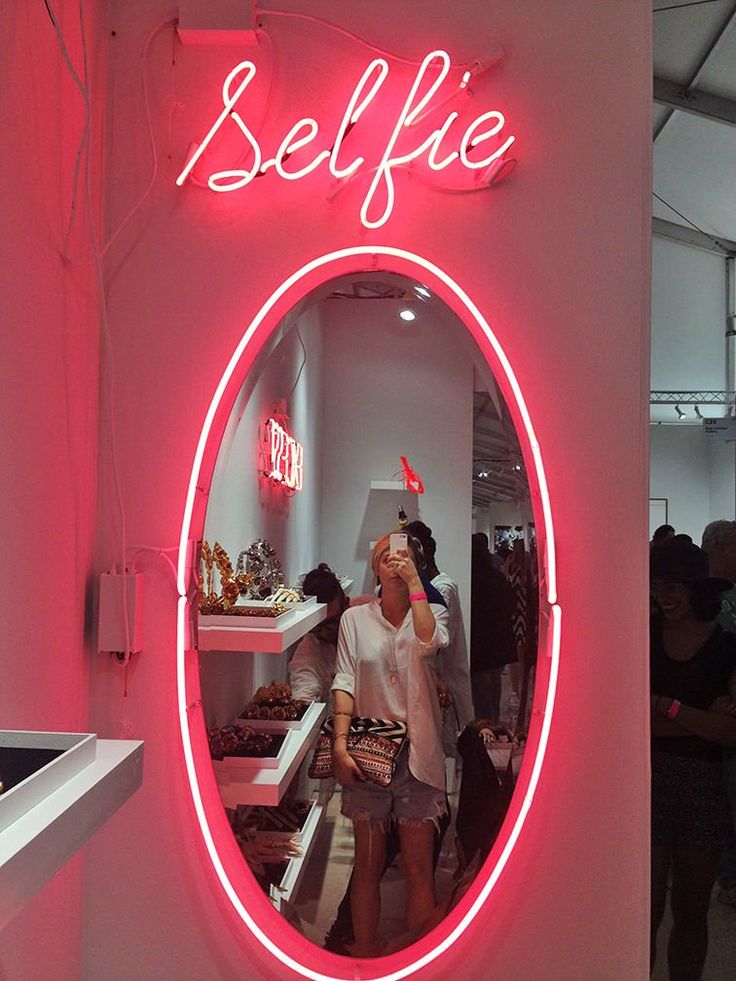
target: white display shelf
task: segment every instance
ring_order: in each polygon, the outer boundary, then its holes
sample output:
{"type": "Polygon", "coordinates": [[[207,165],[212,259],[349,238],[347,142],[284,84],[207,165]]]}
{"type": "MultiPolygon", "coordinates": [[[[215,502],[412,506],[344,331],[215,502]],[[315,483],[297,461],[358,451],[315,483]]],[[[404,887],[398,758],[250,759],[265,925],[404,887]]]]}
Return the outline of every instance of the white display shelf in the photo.
{"type": "Polygon", "coordinates": [[[370,489],[373,490],[405,491],[407,490],[405,482],[402,480],[370,480],[370,489]]]}
{"type": "Polygon", "coordinates": [[[324,814],[324,807],[315,802],[309,814],[302,832],[300,847],[302,852],[300,856],[290,859],[279,886],[270,885],[270,896],[276,909],[280,910],[282,901],[291,901],[298,891],[311,853],[315,844],[324,814]]]}
{"type": "Polygon", "coordinates": [[[97,740],[94,759],[18,817],[0,833],[0,929],[4,926],[62,867],[140,786],[142,777],[143,743],[138,741],[118,740],[97,740]]]}
{"type": "Polygon", "coordinates": [[[236,771],[231,768],[214,768],[223,805],[231,809],[241,804],[258,804],[274,806],[278,804],[317,736],[326,711],[325,703],[313,702],[305,715],[303,728],[299,730],[287,730],[277,767],[248,767],[236,771]]]}
{"type": "Polygon", "coordinates": [[[95,760],[96,751],[96,736],[92,734],[14,731],[0,731],[0,750],[53,750],[62,753],[32,773],[24,780],[4,792],[0,798],[0,832],[6,828],[25,813],[95,760]]]}
{"type": "Polygon", "coordinates": [[[200,615],[198,629],[198,646],[201,651],[224,651],[239,652],[282,653],[325,618],[327,608],[326,604],[313,603],[306,607],[289,611],[279,618],[278,625],[267,628],[245,626],[237,623],[238,617],[228,618],[233,621],[232,626],[222,624],[223,617],[219,616],[215,618],[200,615]]]}

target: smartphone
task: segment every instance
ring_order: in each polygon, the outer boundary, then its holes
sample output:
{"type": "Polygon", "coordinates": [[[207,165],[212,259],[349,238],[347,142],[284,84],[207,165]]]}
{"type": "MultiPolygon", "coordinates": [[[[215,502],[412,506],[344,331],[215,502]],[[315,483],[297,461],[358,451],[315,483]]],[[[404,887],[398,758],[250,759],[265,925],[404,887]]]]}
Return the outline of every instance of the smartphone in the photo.
{"type": "Polygon", "coordinates": [[[389,552],[394,553],[401,550],[406,550],[408,545],[408,535],[405,533],[392,533],[389,537],[389,552]]]}

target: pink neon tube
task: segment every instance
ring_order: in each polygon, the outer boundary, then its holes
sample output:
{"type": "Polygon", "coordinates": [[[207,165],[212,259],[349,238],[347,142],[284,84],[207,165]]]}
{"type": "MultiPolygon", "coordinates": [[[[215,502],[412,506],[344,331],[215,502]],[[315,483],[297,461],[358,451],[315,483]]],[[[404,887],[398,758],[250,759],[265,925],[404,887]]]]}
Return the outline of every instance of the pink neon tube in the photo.
{"type": "Polygon", "coordinates": [[[379,246],[361,246],[331,252],[306,263],[274,291],[250,323],[225,370],[209,405],[197,444],[187,492],[178,556],[177,665],[177,696],[185,763],[198,824],[215,875],[233,909],[254,939],[283,966],[314,981],[349,981],[358,969],[364,981],[399,981],[420,971],[459,941],[494,889],[516,845],[533,802],[543,765],[552,723],[559,666],[562,612],[557,602],[556,565],[552,511],[540,449],[519,383],[490,325],[467,293],[445,272],[425,258],[403,249],[379,246]],[[547,677],[546,692],[537,691],[527,751],[510,811],[492,855],[496,863],[484,866],[468,894],[471,898],[419,943],[377,961],[358,961],[325,953],[285,926],[277,913],[268,910],[269,924],[260,923],[263,898],[254,880],[231,862],[226,839],[220,835],[224,825],[221,803],[207,793],[208,774],[198,772],[194,757],[202,758],[203,727],[191,696],[198,693],[197,651],[188,650],[188,588],[193,591],[188,569],[191,562],[190,542],[201,537],[203,517],[198,488],[209,483],[211,472],[206,472],[205,457],[213,455],[210,441],[215,435],[215,421],[228,415],[232,405],[224,398],[243,380],[238,374],[239,365],[257,353],[268,332],[260,327],[275,329],[288,299],[292,305],[309,291],[331,265],[338,268],[331,275],[364,270],[362,259],[382,259],[389,270],[416,276],[421,269],[421,280],[432,287],[463,320],[501,383],[512,411],[519,424],[523,450],[534,486],[544,538],[543,547],[545,591],[542,629],[545,640],[547,677]],[[275,939],[280,933],[289,937],[283,948],[275,939]],[[239,892],[234,883],[234,869],[238,870],[239,892]]]}

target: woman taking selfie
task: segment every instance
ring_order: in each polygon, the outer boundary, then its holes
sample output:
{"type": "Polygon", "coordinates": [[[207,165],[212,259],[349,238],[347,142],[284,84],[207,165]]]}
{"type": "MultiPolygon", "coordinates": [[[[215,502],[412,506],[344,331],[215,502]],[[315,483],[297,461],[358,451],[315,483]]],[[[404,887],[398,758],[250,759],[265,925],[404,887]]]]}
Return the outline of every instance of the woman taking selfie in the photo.
{"type": "Polygon", "coordinates": [[[384,869],[386,830],[392,820],[398,823],[403,868],[407,879],[407,926],[417,932],[435,907],[433,852],[435,826],[445,811],[445,768],[441,737],[442,721],[436,690],[435,653],[448,642],[447,611],[443,605],[428,601],[427,592],[418,574],[420,546],[410,537],[406,548],[390,552],[390,535],[385,535],[374,545],[371,567],[381,586],[380,596],[367,604],[346,610],[340,624],[336,675],[333,686],[335,712],[333,754],[335,776],[343,786],[342,813],[354,821],[355,861],[351,900],[356,956],[377,956],[381,949],[376,937],[380,912],[380,879],[384,869]],[[347,736],[352,715],[406,722],[408,736],[397,758],[391,783],[385,788],[368,781],[347,751],[347,736]]]}

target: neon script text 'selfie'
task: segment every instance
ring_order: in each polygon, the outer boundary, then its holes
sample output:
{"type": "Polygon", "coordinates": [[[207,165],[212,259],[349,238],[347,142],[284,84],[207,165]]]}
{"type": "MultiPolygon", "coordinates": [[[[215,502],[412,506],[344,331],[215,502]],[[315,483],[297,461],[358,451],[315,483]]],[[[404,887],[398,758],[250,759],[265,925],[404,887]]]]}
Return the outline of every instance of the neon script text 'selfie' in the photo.
{"type": "MultiPolygon", "coordinates": [[[[366,228],[378,228],[385,224],[393,211],[395,195],[393,169],[412,165],[424,157],[430,171],[439,172],[456,162],[463,168],[474,172],[475,186],[488,186],[514,164],[505,155],[515,140],[515,136],[501,137],[506,117],[498,110],[485,111],[471,121],[452,150],[442,145],[449,141],[448,134],[460,113],[450,111],[443,122],[412,148],[399,151],[397,146],[403,133],[434,111],[430,103],[443,84],[452,65],[446,51],[436,50],[426,56],[419,67],[408,94],[389,135],[380,161],[366,170],[374,175],[360,209],[361,221],[366,228]],[[433,76],[419,95],[428,72],[433,76]],[[492,140],[491,148],[482,146],[492,140]]],[[[256,65],[250,61],[241,61],[226,77],[222,89],[223,108],[200,144],[194,146],[176,184],[182,185],[228,118],[239,127],[252,155],[248,169],[221,170],[208,176],[207,184],[211,190],[219,192],[237,191],[272,169],[284,180],[299,180],[325,164],[336,180],[353,178],[366,163],[364,156],[350,154],[344,144],[351,130],[378,94],[389,73],[388,63],[382,58],[375,58],[366,68],[350,96],[330,149],[324,149],[311,156],[306,148],[316,140],[320,132],[319,124],[311,117],[301,118],[287,131],[273,156],[266,160],[259,142],[239,111],[238,103],[256,74],[256,65]],[[298,169],[292,159],[298,152],[302,164],[298,169]]],[[[471,73],[465,72],[457,92],[466,87],[471,73]]]]}

